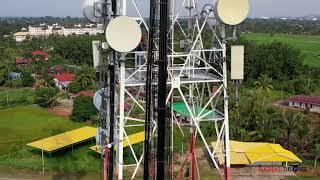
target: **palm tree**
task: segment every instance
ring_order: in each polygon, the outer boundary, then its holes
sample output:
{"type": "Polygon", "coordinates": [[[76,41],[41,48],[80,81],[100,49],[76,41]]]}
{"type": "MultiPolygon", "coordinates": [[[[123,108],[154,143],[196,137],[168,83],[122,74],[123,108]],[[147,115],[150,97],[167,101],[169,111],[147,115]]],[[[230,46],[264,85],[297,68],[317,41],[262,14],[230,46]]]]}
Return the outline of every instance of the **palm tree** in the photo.
{"type": "MultiPolygon", "coordinates": [[[[273,86],[271,85],[272,79],[266,74],[262,74],[254,84],[256,86],[258,94],[261,95],[261,92],[265,91],[268,92],[273,89],[273,86]]],[[[262,102],[262,106],[266,105],[265,104],[265,97],[267,97],[263,95],[262,102]]]]}
{"type": "Polygon", "coordinates": [[[284,108],[283,111],[281,114],[281,119],[283,123],[285,132],[287,145],[288,149],[291,149],[292,142],[291,141],[291,137],[293,133],[294,133],[303,127],[304,122],[304,118],[302,113],[298,112],[288,111],[287,112],[284,108]]]}
{"type": "Polygon", "coordinates": [[[88,74],[80,74],[82,75],[77,75],[77,76],[75,80],[75,81],[79,83],[82,89],[85,89],[91,85],[93,81],[93,77],[88,74]]]}
{"type": "Polygon", "coordinates": [[[271,85],[272,79],[266,74],[262,74],[254,84],[260,92],[262,90],[269,91],[273,89],[273,86],[271,85]]]}
{"type": "Polygon", "coordinates": [[[36,90],[36,92],[35,101],[42,107],[46,108],[50,108],[54,107],[56,103],[59,96],[59,95],[56,89],[51,87],[43,87],[36,90]]]}
{"type": "Polygon", "coordinates": [[[91,85],[95,78],[95,74],[93,69],[88,66],[82,66],[80,70],[77,72],[77,76],[75,80],[76,81],[78,82],[83,89],[85,89],[89,86],[91,85]]]}

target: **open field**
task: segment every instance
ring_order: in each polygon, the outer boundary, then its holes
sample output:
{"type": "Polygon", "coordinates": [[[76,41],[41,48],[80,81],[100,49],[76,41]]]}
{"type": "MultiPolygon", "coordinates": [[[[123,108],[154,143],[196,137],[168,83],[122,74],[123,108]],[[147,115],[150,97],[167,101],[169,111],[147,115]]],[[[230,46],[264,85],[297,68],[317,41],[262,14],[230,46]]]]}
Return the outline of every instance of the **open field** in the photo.
{"type": "Polygon", "coordinates": [[[304,64],[307,65],[318,67],[320,67],[320,36],[297,35],[273,34],[275,35],[273,35],[261,33],[249,33],[247,34],[243,34],[243,35],[247,40],[251,40],[255,41],[259,43],[267,43],[275,41],[278,41],[286,43],[291,45],[296,48],[300,49],[302,54],[304,58],[304,64]]]}
{"type": "MultiPolygon", "coordinates": [[[[26,168],[40,170],[42,166],[41,163],[41,151],[36,150],[26,146],[26,143],[77,128],[86,125],[81,123],[76,123],[69,120],[54,115],[41,108],[30,106],[26,106],[0,111],[0,166],[11,166],[19,168],[26,168]]],[[[50,158],[48,154],[45,160],[45,165],[46,169],[58,171],[82,171],[90,169],[94,170],[98,168],[96,154],[90,155],[89,144],[84,144],[83,146],[75,147],[73,152],[71,152],[70,148],[56,153],[50,158]]]]}
{"type": "Polygon", "coordinates": [[[13,89],[9,88],[0,88],[0,109],[5,109],[23,105],[29,105],[34,103],[34,90],[30,88],[15,88],[13,89]]]}
{"type": "MultiPolygon", "coordinates": [[[[64,118],[56,116],[44,109],[34,106],[24,106],[0,111],[0,130],[1,135],[0,140],[0,179],[2,176],[13,177],[24,177],[20,172],[21,171],[33,172],[35,174],[39,174],[42,170],[41,151],[26,146],[27,143],[53,135],[57,134],[86,125],[83,123],[76,123],[64,118]],[[7,174],[1,172],[9,172],[5,169],[8,167],[13,167],[11,171],[13,172],[7,174]],[[20,174],[20,176],[14,176],[20,174]]],[[[78,176],[80,180],[82,175],[84,180],[90,174],[94,174],[99,172],[99,155],[88,148],[94,144],[93,142],[88,142],[74,146],[73,152],[71,148],[64,149],[50,155],[45,153],[45,169],[47,175],[60,174],[65,178],[67,175],[78,176]]],[[[128,129],[128,134],[139,132],[143,130],[142,128],[136,128],[132,129],[128,129]]],[[[125,161],[131,161],[127,154],[125,156],[125,161]]],[[[175,142],[176,146],[181,148],[181,143],[175,142]]],[[[185,143],[184,151],[187,151],[187,143],[185,143]]],[[[209,171],[207,172],[202,172],[203,175],[207,175],[209,171]]],[[[137,147],[142,149],[142,145],[138,145],[137,147]]],[[[178,128],[175,131],[178,137],[178,128]]],[[[179,153],[179,148],[175,150],[179,153]]],[[[40,179],[45,177],[41,176],[40,179]]]]}
{"type": "Polygon", "coordinates": [[[56,116],[48,112],[44,109],[39,108],[35,106],[26,106],[10,109],[0,111],[0,134],[1,132],[0,141],[1,142],[0,149],[0,153],[6,152],[15,146],[20,146],[32,141],[69,130],[74,129],[83,125],[79,123],[75,123],[66,119],[56,116]]]}

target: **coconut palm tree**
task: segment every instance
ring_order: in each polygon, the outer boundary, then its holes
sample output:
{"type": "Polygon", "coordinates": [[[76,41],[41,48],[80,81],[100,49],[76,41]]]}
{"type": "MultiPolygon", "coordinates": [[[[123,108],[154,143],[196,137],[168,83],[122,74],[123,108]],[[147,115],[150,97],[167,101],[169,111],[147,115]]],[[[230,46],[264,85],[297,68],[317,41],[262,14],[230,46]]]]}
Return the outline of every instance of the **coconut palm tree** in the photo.
{"type": "Polygon", "coordinates": [[[269,91],[273,89],[273,86],[271,85],[272,79],[266,74],[262,74],[254,84],[257,88],[258,91],[263,91],[261,90],[269,91]]]}
{"type": "Polygon", "coordinates": [[[281,121],[282,120],[284,128],[286,139],[286,141],[288,149],[291,149],[292,142],[291,140],[291,136],[300,129],[303,128],[304,120],[303,114],[301,112],[287,111],[284,108],[280,116],[281,121]]]}
{"type": "Polygon", "coordinates": [[[88,87],[92,84],[93,80],[92,76],[91,76],[88,74],[80,74],[76,77],[75,81],[79,83],[82,89],[86,89],[88,87]]]}
{"type": "MultiPolygon", "coordinates": [[[[261,95],[263,91],[266,92],[268,92],[272,90],[273,88],[272,84],[271,86],[272,79],[266,74],[262,74],[254,84],[257,89],[258,94],[261,95]]],[[[263,95],[262,100],[262,106],[266,105],[265,104],[265,97],[267,96],[263,95]]]]}
{"type": "Polygon", "coordinates": [[[80,86],[84,89],[88,88],[93,82],[95,78],[95,74],[93,69],[88,66],[82,66],[78,72],[77,73],[76,72],[77,76],[75,80],[76,81],[80,84],[80,86]]]}

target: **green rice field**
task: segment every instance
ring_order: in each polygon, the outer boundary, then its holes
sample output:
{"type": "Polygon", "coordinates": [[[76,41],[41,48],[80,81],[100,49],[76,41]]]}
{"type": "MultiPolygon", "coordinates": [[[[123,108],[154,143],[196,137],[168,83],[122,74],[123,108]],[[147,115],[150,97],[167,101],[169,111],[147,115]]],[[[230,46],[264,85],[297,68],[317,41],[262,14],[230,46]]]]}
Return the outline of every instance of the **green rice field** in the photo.
{"type": "Polygon", "coordinates": [[[278,41],[289,44],[290,45],[298,49],[300,49],[302,54],[304,58],[304,63],[305,65],[309,65],[315,67],[320,67],[320,36],[300,35],[292,35],[278,34],[270,35],[272,34],[258,33],[248,33],[243,35],[245,39],[255,41],[258,43],[269,43],[274,41],[278,41]]]}

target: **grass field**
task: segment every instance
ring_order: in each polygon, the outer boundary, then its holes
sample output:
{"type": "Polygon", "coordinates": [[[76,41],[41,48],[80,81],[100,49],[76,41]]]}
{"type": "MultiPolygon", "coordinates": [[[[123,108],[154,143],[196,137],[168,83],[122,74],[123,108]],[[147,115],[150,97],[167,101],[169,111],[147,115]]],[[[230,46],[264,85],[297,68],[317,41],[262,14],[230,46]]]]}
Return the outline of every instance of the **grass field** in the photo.
{"type": "Polygon", "coordinates": [[[0,134],[1,132],[0,141],[0,152],[5,152],[9,150],[13,146],[27,143],[34,140],[56,134],[82,126],[82,124],[73,122],[63,118],[58,117],[48,112],[44,109],[39,108],[34,106],[26,106],[10,109],[0,111],[0,134]]]}
{"type": "MultiPolygon", "coordinates": [[[[41,151],[36,150],[26,146],[27,143],[44,138],[49,136],[54,135],[86,125],[82,123],[76,123],[64,118],[58,117],[48,112],[44,109],[33,106],[25,106],[12,109],[9,109],[0,111],[0,165],[5,166],[12,166],[20,168],[41,169],[41,151]]],[[[46,169],[58,171],[75,171],[77,172],[87,170],[95,170],[98,168],[96,154],[92,153],[88,148],[90,144],[88,143],[74,148],[74,152],[71,152],[70,148],[54,154],[50,159],[48,155],[47,156],[45,164],[46,169]]]]}
{"type": "Polygon", "coordinates": [[[4,88],[0,88],[0,109],[5,109],[23,105],[29,105],[34,103],[34,90],[30,88],[22,88],[14,89],[8,88],[10,89],[4,88]]]}
{"type": "Polygon", "coordinates": [[[258,33],[250,33],[242,35],[248,40],[252,40],[255,41],[259,43],[267,43],[275,41],[278,41],[286,43],[291,45],[296,48],[300,49],[304,58],[304,64],[307,65],[318,67],[320,67],[320,36],[296,35],[292,35],[276,34],[272,36],[270,34],[258,33]]]}
{"type": "MultiPolygon", "coordinates": [[[[24,168],[40,172],[42,168],[41,151],[26,146],[27,143],[61,133],[73,129],[86,125],[83,123],[76,123],[66,119],[62,118],[50,113],[46,110],[32,105],[13,108],[12,109],[0,110],[0,174],[3,166],[4,167],[24,168]]],[[[95,143],[88,142],[74,146],[73,151],[72,148],[67,148],[52,154],[53,155],[46,154],[45,161],[45,167],[46,171],[55,172],[73,172],[82,174],[86,174],[92,172],[98,172],[99,168],[99,155],[88,148],[95,143]]],[[[127,130],[128,134],[139,132],[143,130],[143,128],[136,128],[127,130]]],[[[128,164],[131,158],[126,153],[129,149],[125,149],[125,163],[128,164]]],[[[181,147],[181,139],[174,142],[177,147],[181,147]]],[[[187,151],[187,143],[184,143],[184,151],[187,151]]],[[[142,143],[136,147],[141,149],[142,152],[142,143]]],[[[177,128],[175,131],[177,137],[179,135],[177,128]]],[[[179,152],[180,148],[175,150],[179,152]]]]}

